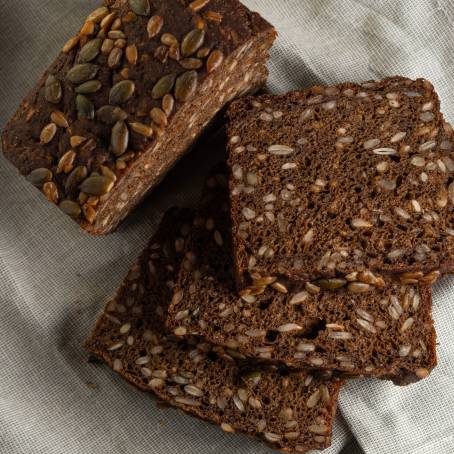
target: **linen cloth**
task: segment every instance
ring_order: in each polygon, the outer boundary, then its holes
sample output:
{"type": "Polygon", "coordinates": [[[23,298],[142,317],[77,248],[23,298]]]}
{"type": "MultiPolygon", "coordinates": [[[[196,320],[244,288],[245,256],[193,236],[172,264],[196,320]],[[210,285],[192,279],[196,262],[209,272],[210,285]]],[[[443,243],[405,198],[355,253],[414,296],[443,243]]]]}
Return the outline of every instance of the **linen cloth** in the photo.
{"type": "MultiPolygon", "coordinates": [[[[193,205],[197,200],[204,176],[217,158],[215,149],[211,156],[203,156],[197,151],[182,161],[163,183],[123,224],[117,233],[104,238],[89,237],[19,176],[4,158],[0,160],[0,454],[100,454],[271,453],[270,449],[247,437],[224,434],[217,428],[174,410],[157,408],[154,398],[129,387],[107,367],[88,363],[81,345],[106,302],[112,297],[127,271],[149,239],[165,210],[174,205],[193,205]]],[[[278,29],[280,36],[272,51],[269,86],[276,93],[318,84],[368,80],[398,74],[410,77],[426,77],[433,82],[442,100],[442,108],[448,120],[454,121],[454,81],[451,76],[454,56],[454,5],[447,0],[243,0],[247,6],[262,13],[278,29]]],[[[351,380],[341,393],[332,446],[326,453],[389,453],[442,454],[454,451],[454,301],[454,279],[446,279],[436,285],[434,292],[434,311],[439,343],[439,365],[428,379],[403,389],[377,380],[351,380]]],[[[13,113],[17,105],[66,41],[80,26],[84,18],[98,3],[90,0],[0,0],[1,34],[0,57],[0,129],[13,113]]]]}

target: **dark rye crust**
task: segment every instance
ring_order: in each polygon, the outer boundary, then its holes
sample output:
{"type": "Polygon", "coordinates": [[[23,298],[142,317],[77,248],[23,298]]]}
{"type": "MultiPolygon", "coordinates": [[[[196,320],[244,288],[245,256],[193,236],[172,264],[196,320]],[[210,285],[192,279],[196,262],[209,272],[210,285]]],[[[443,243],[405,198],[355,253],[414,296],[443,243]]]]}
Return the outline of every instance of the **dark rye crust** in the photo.
{"type": "Polygon", "coordinates": [[[304,452],[310,449],[321,449],[330,445],[332,425],[337,403],[337,397],[342,381],[335,379],[328,381],[322,380],[315,375],[303,372],[291,372],[273,367],[249,365],[241,370],[232,358],[220,349],[192,338],[183,339],[164,332],[164,322],[174,280],[180,264],[185,242],[191,226],[191,214],[186,210],[172,210],[165,217],[158,231],[125,280],[114,299],[107,306],[86,343],[87,350],[101,358],[126,380],[141,390],[155,393],[160,399],[188,413],[218,425],[228,432],[239,431],[262,439],[278,449],[294,452],[304,452]]]}
{"type": "Polygon", "coordinates": [[[156,186],[174,164],[193,144],[221,108],[234,97],[254,91],[265,83],[267,75],[265,64],[275,35],[274,28],[257,14],[250,11],[237,0],[214,0],[192,3],[181,0],[123,0],[108,2],[90,15],[79,33],[71,39],[8,123],[2,135],[4,155],[54,203],[92,234],[110,233],[150,189],[156,186]],[[68,74],[73,67],[82,62],[86,66],[68,74]],[[91,68],[94,73],[83,76],[82,70],[91,68]],[[94,93],[76,94],[75,89],[85,92],[97,89],[94,93]],[[107,107],[109,103],[118,107],[114,113],[107,107]],[[84,80],[92,81],[87,85],[80,87],[84,80]]]}
{"type": "Polygon", "coordinates": [[[429,81],[393,77],[382,81],[359,84],[347,83],[331,87],[318,87],[281,96],[268,95],[240,100],[232,104],[228,111],[229,162],[232,172],[230,181],[236,278],[239,290],[248,287],[258,278],[267,276],[292,281],[310,281],[322,277],[338,277],[366,270],[377,272],[403,273],[403,280],[431,283],[441,274],[454,270],[454,220],[452,208],[454,201],[453,172],[454,168],[452,127],[443,120],[437,95],[429,81]]]}
{"type": "Polygon", "coordinates": [[[227,183],[221,172],[207,191],[202,209],[197,214],[192,235],[188,243],[184,265],[181,269],[167,319],[168,328],[178,335],[196,335],[225,348],[238,359],[257,358],[269,363],[284,364],[290,367],[335,370],[345,376],[369,376],[392,380],[395,384],[404,385],[425,378],[436,365],[436,339],[431,312],[432,302],[430,285],[405,284],[386,278],[380,288],[371,286],[367,292],[351,293],[344,287],[330,291],[311,286],[304,289],[289,286],[287,293],[276,292],[274,288],[266,288],[259,294],[239,297],[235,290],[233,267],[227,183]]]}

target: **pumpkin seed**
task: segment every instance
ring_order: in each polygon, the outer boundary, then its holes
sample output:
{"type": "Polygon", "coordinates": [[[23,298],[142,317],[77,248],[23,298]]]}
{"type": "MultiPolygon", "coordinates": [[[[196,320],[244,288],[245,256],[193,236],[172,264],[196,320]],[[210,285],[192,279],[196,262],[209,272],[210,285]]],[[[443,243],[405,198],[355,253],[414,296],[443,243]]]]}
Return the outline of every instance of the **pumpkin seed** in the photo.
{"type": "Polygon", "coordinates": [[[93,224],[95,220],[97,215],[97,211],[90,205],[88,204],[84,204],[82,208],[83,214],[85,219],[91,224],[93,224]]]}
{"type": "Polygon", "coordinates": [[[110,91],[109,98],[109,104],[114,105],[122,104],[131,98],[134,93],[135,89],[135,84],[130,80],[121,81],[114,85],[110,91]]]}
{"type": "Polygon", "coordinates": [[[66,181],[65,186],[65,191],[67,195],[73,195],[76,190],[79,184],[87,177],[88,173],[87,167],[83,166],[76,166],[69,175],[66,181]]]}
{"type": "Polygon", "coordinates": [[[184,57],[190,56],[198,51],[198,50],[203,44],[205,37],[205,31],[201,29],[196,28],[187,34],[184,38],[181,45],[181,52],[184,57]]]}
{"type": "Polygon", "coordinates": [[[126,36],[122,31],[118,30],[110,30],[107,35],[109,39],[117,40],[120,39],[125,39],[126,37],[126,36]]]}
{"type": "Polygon", "coordinates": [[[129,131],[124,121],[118,121],[112,129],[111,136],[111,145],[112,151],[115,156],[119,156],[125,153],[127,149],[129,142],[129,131]]]}
{"type": "Polygon", "coordinates": [[[179,46],[179,44],[178,40],[173,34],[169,33],[165,33],[161,36],[161,40],[162,44],[163,44],[170,47],[171,46],[179,46]]]}
{"type": "Polygon", "coordinates": [[[87,17],[87,21],[91,21],[95,23],[99,22],[103,19],[109,14],[109,10],[107,7],[103,6],[96,9],[87,17]]]}
{"type": "Polygon", "coordinates": [[[81,136],[71,136],[70,139],[70,144],[72,148],[76,148],[87,140],[85,137],[81,136]]]}
{"type": "Polygon", "coordinates": [[[81,63],[87,63],[93,60],[97,57],[100,52],[103,40],[98,38],[96,38],[87,42],[81,49],[79,54],[78,61],[81,63]]]}
{"type": "Polygon", "coordinates": [[[123,57],[123,50],[117,47],[116,47],[114,48],[113,48],[109,55],[108,60],[108,64],[109,68],[113,69],[118,67],[120,65],[122,57],[123,57]]]}
{"type": "Polygon", "coordinates": [[[137,64],[138,56],[138,51],[136,45],[132,44],[134,45],[131,45],[127,46],[125,54],[127,60],[130,64],[135,65],[137,64]]]}
{"type": "Polygon", "coordinates": [[[80,94],[76,96],[76,108],[78,112],[78,118],[81,119],[94,119],[94,117],[95,109],[93,104],[88,97],[80,94]]]}
{"type": "Polygon", "coordinates": [[[43,192],[46,196],[49,201],[55,204],[59,203],[58,202],[59,196],[58,188],[54,182],[47,182],[43,184],[42,190],[43,192]]]}
{"type": "Polygon", "coordinates": [[[50,118],[53,123],[62,128],[68,128],[69,124],[64,113],[60,111],[54,111],[53,113],[52,111],[50,118]]]}
{"type": "Polygon", "coordinates": [[[101,121],[109,125],[116,123],[118,121],[122,121],[126,120],[128,114],[119,107],[109,106],[111,105],[105,105],[100,108],[96,113],[96,117],[101,121]]]}
{"type": "Polygon", "coordinates": [[[65,173],[69,173],[73,169],[73,165],[76,157],[76,154],[74,150],[69,150],[69,151],[63,154],[58,163],[56,173],[58,174],[63,172],[65,173]]]}
{"type": "Polygon", "coordinates": [[[156,15],[151,17],[149,21],[148,20],[147,29],[148,35],[150,39],[154,37],[159,34],[163,26],[164,22],[163,18],[160,16],[156,15]]]}
{"type": "Polygon", "coordinates": [[[75,88],[75,92],[79,94],[91,94],[96,92],[100,90],[102,86],[101,82],[97,80],[90,80],[80,85],[75,88]]]}
{"type": "Polygon", "coordinates": [[[81,63],[83,64],[78,64],[71,68],[66,75],[66,79],[70,82],[76,84],[80,84],[94,78],[98,72],[99,66],[89,63],[81,63]]]}
{"type": "Polygon", "coordinates": [[[79,36],[74,36],[67,41],[62,50],[63,53],[68,53],[78,44],[79,40],[79,36]]]}
{"type": "Polygon", "coordinates": [[[44,93],[46,101],[54,104],[58,104],[62,97],[62,92],[61,83],[53,75],[49,75],[45,83],[45,89],[44,93]]]}
{"type": "Polygon", "coordinates": [[[222,52],[218,50],[214,50],[210,55],[207,61],[207,69],[208,73],[210,73],[216,70],[222,63],[224,59],[224,56],[222,52]]]}
{"type": "Polygon", "coordinates": [[[152,137],[153,133],[153,129],[152,127],[142,123],[136,122],[132,123],[129,124],[132,130],[138,134],[139,134],[146,137],[152,137]]]}
{"type": "Polygon", "coordinates": [[[163,97],[162,102],[162,108],[166,115],[169,117],[173,110],[175,101],[173,96],[171,94],[167,94],[163,97]]]}
{"type": "Polygon", "coordinates": [[[117,181],[117,177],[116,175],[109,167],[105,166],[101,166],[101,174],[106,177],[111,179],[114,183],[115,182],[117,181]]]}
{"type": "Polygon", "coordinates": [[[159,108],[155,107],[150,112],[150,116],[153,121],[159,126],[165,127],[168,124],[167,117],[163,110],[159,108]]]}
{"type": "Polygon", "coordinates": [[[180,64],[181,66],[186,69],[200,69],[203,65],[203,61],[197,58],[186,58],[182,60],[181,59],[180,64]]]}
{"type": "Polygon", "coordinates": [[[179,101],[184,102],[191,98],[194,94],[197,88],[198,82],[198,76],[196,71],[192,70],[193,71],[188,71],[179,76],[175,84],[175,98],[179,101]]]}
{"type": "Polygon", "coordinates": [[[315,281],[314,284],[319,287],[326,290],[332,290],[340,288],[346,285],[347,283],[348,282],[344,279],[340,278],[330,278],[326,279],[320,279],[315,281]]]}
{"type": "Polygon", "coordinates": [[[158,81],[154,86],[152,90],[152,98],[155,99],[159,99],[170,92],[171,91],[173,87],[175,82],[175,78],[176,78],[174,74],[169,74],[165,76],[164,76],[160,79],[158,81]]]}
{"type": "Polygon", "coordinates": [[[59,208],[67,215],[75,219],[76,218],[80,217],[81,210],[80,206],[75,202],[70,200],[64,200],[59,204],[59,208]]]}
{"type": "Polygon", "coordinates": [[[94,175],[96,176],[91,176],[84,180],[80,187],[83,192],[90,195],[101,196],[110,192],[114,185],[114,181],[107,177],[99,175],[94,175]]]}
{"type": "Polygon", "coordinates": [[[42,144],[46,144],[50,143],[55,136],[55,135],[57,131],[57,125],[54,123],[50,123],[43,128],[40,135],[40,143],[42,144]]]}
{"type": "Polygon", "coordinates": [[[148,0],[129,0],[130,7],[135,14],[139,15],[146,16],[150,14],[150,5],[148,0]]]}
{"type": "Polygon", "coordinates": [[[27,176],[27,180],[35,186],[40,187],[45,183],[51,181],[53,177],[52,171],[46,168],[38,168],[34,170],[27,176]]]}

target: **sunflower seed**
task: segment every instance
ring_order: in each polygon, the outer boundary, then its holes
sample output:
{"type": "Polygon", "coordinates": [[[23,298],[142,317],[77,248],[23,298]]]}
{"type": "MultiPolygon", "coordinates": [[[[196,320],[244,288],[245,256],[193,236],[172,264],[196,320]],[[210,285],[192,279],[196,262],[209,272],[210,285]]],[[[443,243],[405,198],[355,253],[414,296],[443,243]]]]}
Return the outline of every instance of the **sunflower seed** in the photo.
{"type": "Polygon", "coordinates": [[[401,334],[411,327],[414,322],[414,319],[411,317],[405,320],[405,321],[402,325],[400,329],[401,334]]]}
{"type": "Polygon", "coordinates": [[[81,209],[79,205],[77,203],[70,200],[64,200],[59,204],[59,208],[67,215],[73,218],[77,218],[79,217],[81,213],[81,209]]]}
{"type": "Polygon", "coordinates": [[[209,56],[206,64],[208,73],[211,73],[217,69],[223,63],[224,57],[223,53],[219,50],[213,50],[209,56]]]}
{"type": "Polygon", "coordinates": [[[72,67],[67,73],[66,78],[69,82],[76,84],[80,84],[92,79],[98,74],[99,66],[89,63],[81,63],[83,64],[78,64],[72,67]]]}
{"type": "Polygon", "coordinates": [[[314,408],[318,403],[320,399],[321,395],[320,390],[318,389],[313,393],[312,393],[308,400],[307,399],[306,406],[309,408],[314,408]]]}
{"type": "Polygon", "coordinates": [[[81,37],[80,41],[81,45],[87,41],[88,36],[90,36],[94,34],[96,30],[96,26],[94,22],[89,20],[87,20],[80,29],[79,34],[81,37]]]}
{"type": "Polygon", "coordinates": [[[293,323],[288,323],[286,324],[280,325],[277,329],[278,332],[284,333],[294,331],[298,331],[303,329],[303,327],[297,324],[293,323]]]}
{"type": "Polygon", "coordinates": [[[109,106],[111,105],[107,105],[100,108],[96,113],[96,117],[101,121],[109,125],[111,125],[119,121],[124,121],[128,116],[126,112],[119,107],[109,106]]]}
{"type": "Polygon", "coordinates": [[[205,7],[210,1],[211,0],[194,0],[189,4],[189,8],[193,10],[193,11],[197,11],[205,7]]]}
{"type": "Polygon", "coordinates": [[[47,144],[51,142],[55,136],[55,135],[57,131],[57,125],[54,123],[50,123],[43,128],[40,134],[40,143],[43,144],[47,144]]]}
{"type": "Polygon", "coordinates": [[[83,182],[80,187],[83,192],[90,195],[99,196],[106,194],[110,192],[114,185],[114,181],[113,181],[108,177],[97,175],[86,178],[83,182]]]}
{"type": "Polygon", "coordinates": [[[122,57],[123,57],[123,50],[117,47],[113,48],[108,57],[108,61],[107,61],[109,68],[114,69],[120,66],[122,57]]]}
{"type": "Polygon", "coordinates": [[[184,327],[178,327],[174,330],[174,334],[178,336],[183,336],[187,333],[187,329],[184,327]]]}
{"type": "Polygon", "coordinates": [[[183,68],[188,69],[200,69],[203,65],[203,61],[197,58],[186,58],[181,60],[180,59],[180,64],[183,68]]]}
{"type": "Polygon", "coordinates": [[[187,101],[194,95],[197,88],[198,82],[198,75],[196,71],[187,71],[178,77],[175,84],[175,97],[178,101],[183,102],[187,101]]]}
{"type": "Polygon", "coordinates": [[[153,38],[160,33],[164,23],[164,21],[162,17],[158,15],[155,15],[150,18],[147,24],[147,29],[148,35],[150,39],[153,38]]]}
{"type": "Polygon", "coordinates": [[[371,149],[377,147],[380,143],[380,139],[376,138],[372,139],[370,139],[366,141],[365,141],[363,145],[365,149],[371,149]]]}
{"type": "Polygon", "coordinates": [[[416,369],[415,373],[417,377],[422,379],[427,377],[430,373],[427,369],[423,368],[419,368],[417,369],[416,369]]]}
{"type": "Polygon", "coordinates": [[[405,137],[407,133],[404,130],[393,135],[390,140],[391,143],[395,143],[400,141],[405,137]]]}
{"type": "Polygon", "coordinates": [[[100,22],[103,18],[109,14],[109,10],[107,7],[103,6],[96,9],[88,16],[86,20],[89,21],[96,23],[100,22]]]}
{"type": "Polygon", "coordinates": [[[274,443],[279,441],[282,439],[282,435],[277,434],[269,432],[265,432],[264,435],[265,439],[270,442],[274,443]]]}
{"type": "Polygon", "coordinates": [[[133,81],[129,80],[123,80],[114,85],[111,89],[109,95],[109,104],[114,105],[118,105],[124,103],[130,99],[133,95],[135,91],[135,85],[133,81]]]}
{"type": "Polygon", "coordinates": [[[394,207],[394,210],[395,214],[406,220],[412,219],[409,213],[407,211],[400,207],[394,207]]]}
{"type": "Polygon", "coordinates": [[[165,94],[162,100],[162,109],[167,116],[169,117],[171,114],[173,110],[175,102],[174,97],[170,94],[165,94]]]}
{"type": "Polygon", "coordinates": [[[62,50],[63,53],[68,53],[78,44],[79,40],[79,36],[74,36],[67,41],[62,50]]]}
{"type": "Polygon", "coordinates": [[[129,4],[131,9],[134,13],[138,15],[145,16],[149,15],[151,10],[150,7],[149,0],[129,0],[129,4]]]}
{"type": "Polygon", "coordinates": [[[72,171],[74,162],[76,157],[76,154],[74,150],[69,150],[69,151],[63,154],[58,163],[56,172],[57,174],[62,173],[68,173],[72,171]]]}
{"type": "Polygon", "coordinates": [[[184,390],[186,393],[196,397],[201,397],[204,395],[203,391],[199,388],[197,386],[188,384],[189,385],[184,386],[184,390]]]}
{"type": "Polygon", "coordinates": [[[253,329],[245,331],[245,335],[249,337],[262,337],[266,335],[266,331],[265,330],[257,329],[253,329]]]}
{"type": "Polygon", "coordinates": [[[87,168],[84,166],[76,166],[69,175],[66,181],[65,186],[65,191],[67,195],[71,195],[76,189],[80,182],[84,180],[87,176],[88,172],[87,168]]]}
{"type": "Polygon", "coordinates": [[[407,357],[411,350],[411,346],[409,345],[403,345],[399,347],[399,356],[402,357],[407,357]]]}
{"type": "Polygon", "coordinates": [[[68,128],[69,124],[64,113],[60,111],[53,111],[51,114],[50,118],[53,123],[62,128],[68,128]]]}
{"type": "Polygon", "coordinates": [[[28,177],[27,175],[27,180],[35,186],[40,187],[45,183],[51,181],[53,177],[52,171],[46,168],[38,168],[29,173],[28,177]]]}
{"type": "Polygon", "coordinates": [[[90,205],[86,203],[82,207],[82,211],[85,219],[91,224],[93,224],[96,218],[97,214],[96,210],[90,205]]]}
{"type": "Polygon", "coordinates": [[[117,121],[112,129],[111,136],[111,147],[112,151],[115,156],[119,156],[123,155],[126,151],[128,147],[129,141],[129,131],[125,122],[123,121],[117,121]]]}
{"type": "Polygon", "coordinates": [[[202,29],[198,29],[196,28],[189,32],[183,39],[181,45],[181,52],[184,57],[190,56],[197,52],[197,51],[203,44],[205,37],[205,31],[202,29]]]}
{"type": "Polygon", "coordinates": [[[98,38],[96,38],[87,42],[81,49],[77,60],[81,63],[86,63],[90,62],[96,58],[100,54],[101,47],[103,40],[98,38]]]}
{"type": "Polygon", "coordinates": [[[381,155],[396,155],[397,153],[397,151],[395,149],[391,148],[375,148],[377,149],[372,150],[374,154],[381,155]]]}
{"type": "Polygon", "coordinates": [[[49,75],[47,79],[46,78],[44,93],[46,101],[54,104],[58,104],[62,97],[62,90],[60,81],[56,79],[54,75],[49,75]]]}
{"type": "Polygon", "coordinates": [[[354,293],[361,293],[369,291],[373,288],[371,285],[365,283],[359,282],[352,282],[348,284],[347,288],[349,292],[354,293]]]}
{"type": "Polygon", "coordinates": [[[94,119],[95,113],[95,109],[93,104],[89,98],[84,95],[80,94],[79,93],[76,97],[76,106],[78,114],[78,118],[81,119],[94,119]]]}
{"type": "Polygon", "coordinates": [[[236,431],[234,429],[230,424],[222,422],[220,426],[223,431],[227,433],[232,433],[236,431]]]}
{"type": "Polygon", "coordinates": [[[288,146],[279,144],[275,144],[268,147],[268,150],[272,155],[283,156],[291,154],[294,152],[294,149],[288,146]]]}
{"type": "Polygon", "coordinates": [[[136,123],[131,123],[129,124],[132,130],[132,131],[136,132],[136,133],[146,137],[152,137],[153,133],[153,129],[152,127],[142,123],[134,122],[136,123]]]}
{"type": "Polygon", "coordinates": [[[434,113],[433,113],[429,111],[421,113],[419,117],[421,121],[425,122],[429,122],[433,120],[435,117],[434,113]]]}
{"type": "Polygon", "coordinates": [[[49,201],[55,204],[58,204],[59,194],[57,186],[54,182],[47,182],[43,184],[42,190],[43,192],[46,196],[49,201]]]}
{"type": "Polygon", "coordinates": [[[75,92],[81,94],[91,94],[96,92],[100,90],[102,86],[101,82],[97,80],[92,80],[84,83],[80,85],[75,88],[75,92]]]}
{"type": "Polygon", "coordinates": [[[159,126],[163,127],[163,128],[167,126],[168,122],[167,117],[163,110],[157,107],[154,107],[150,112],[150,116],[153,121],[159,126]]]}
{"type": "Polygon", "coordinates": [[[426,142],[420,145],[419,147],[419,151],[427,151],[432,149],[436,147],[437,144],[436,141],[432,140],[427,142],[426,142]]]}
{"type": "Polygon", "coordinates": [[[114,41],[110,39],[104,39],[103,43],[101,47],[101,52],[106,55],[110,54],[114,47],[114,41]]]}
{"type": "Polygon", "coordinates": [[[118,181],[117,180],[117,175],[108,167],[104,165],[101,165],[100,170],[101,168],[101,174],[106,177],[111,179],[114,182],[118,181]]]}

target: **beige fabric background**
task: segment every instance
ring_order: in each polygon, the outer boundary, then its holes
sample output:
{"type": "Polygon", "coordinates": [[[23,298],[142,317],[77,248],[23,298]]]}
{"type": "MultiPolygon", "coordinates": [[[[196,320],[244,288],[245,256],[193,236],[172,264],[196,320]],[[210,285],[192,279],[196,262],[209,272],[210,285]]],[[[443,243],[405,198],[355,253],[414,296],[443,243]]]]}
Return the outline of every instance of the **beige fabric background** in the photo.
{"type": "MultiPolygon", "coordinates": [[[[215,149],[209,157],[196,153],[183,161],[154,193],[130,216],[117,233],[106,238],[90,238],[20,178],[9,164],[0,156],[0,454],[110,454],[269,453],[269,448],[244,437],[223,434],[219,429],[170,409],[158,409],[152,397],[132,389],[103,366],[89,364],[81,345],[105,302],[112,296],[127,270],[151,235],[165,209],[176,204],[193,204],[197,198],[203,176],[217,157],[215,149]],[[97,384],[94,390],[87,383],[97,384]]],[[[447,118],[454,122],[454,81],[451,76],[454,56],[454,5],[447,0],[245,0],[246,5],[259,11],[277,27],[280,37],[272,53],[270,87],[275,93],[316,84],[352,80],[356,81],[396,74],[412,77],[423,76],[433,81],[440,94],[447,118]]],[[[454,355],[453,312],[454,280],[447,279],[435,288],[434,309],[439,338],[440,365],[427,381],[405,388],[398,388],[389,383],[366,380],[351,382],[342,392],[332,448],[326,453],[388,453],[443,454],[454,451],[454,355]]],[[[0,129],[69,36],[77,30],[84,18],[98,3],[90,0],[0,0],[0,129]]]]}

